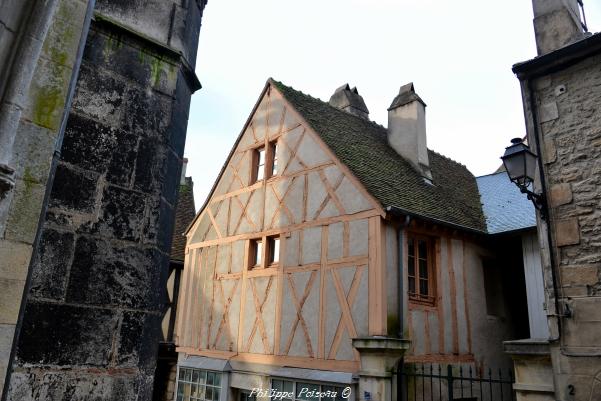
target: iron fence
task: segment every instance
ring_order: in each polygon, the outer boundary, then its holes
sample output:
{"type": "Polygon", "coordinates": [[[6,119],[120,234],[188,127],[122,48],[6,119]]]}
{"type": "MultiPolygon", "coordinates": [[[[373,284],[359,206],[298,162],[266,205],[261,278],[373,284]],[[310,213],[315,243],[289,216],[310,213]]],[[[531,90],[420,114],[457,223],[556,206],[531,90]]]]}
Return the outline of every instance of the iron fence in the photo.
{"type": "Polygon", "coordinates": [[[402,396],[399,401],[511,401],[515,401],[515,395],[513,389],[514,379],[512,370],[495,370],[489,369],[477,373],[472,367],[432,364],[405,364],[402,369],[398,378],[400,382],[399,390],[402,396]]]}

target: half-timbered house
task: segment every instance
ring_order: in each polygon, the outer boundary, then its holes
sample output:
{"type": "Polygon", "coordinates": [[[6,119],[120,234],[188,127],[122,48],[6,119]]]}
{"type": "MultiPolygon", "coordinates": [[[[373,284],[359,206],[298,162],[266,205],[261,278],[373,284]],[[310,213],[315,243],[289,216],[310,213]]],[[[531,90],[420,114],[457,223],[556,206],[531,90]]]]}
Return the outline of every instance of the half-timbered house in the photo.
{"type": "Polygon", "coordinates": [[[462,165],[426,148],[425,105],[410,84],[403,86],[389,108],[388,129],[369,120],[367,107],[355,87],[341,86],[327,103],[269,79],[208,197],[188,231],[184,275],[181,288],[176,331],[179,359],[178,400],[234,401],[269,397],[252,389],[290,391],[285,399],[319,399],[301,393],[301,389],[336,390],[340,398],[343,388],[350,387],[349,399],[391,400],[394,392],[392,373],[400,357],[405,363],[422,362],[468,365],[476,371],[483,366],[497,366],[511,363],[502,353],[502,340],[516,338],[511,312],[497,318],[487,308],[484,264],[494,257],[475,177],[462,165]]]}

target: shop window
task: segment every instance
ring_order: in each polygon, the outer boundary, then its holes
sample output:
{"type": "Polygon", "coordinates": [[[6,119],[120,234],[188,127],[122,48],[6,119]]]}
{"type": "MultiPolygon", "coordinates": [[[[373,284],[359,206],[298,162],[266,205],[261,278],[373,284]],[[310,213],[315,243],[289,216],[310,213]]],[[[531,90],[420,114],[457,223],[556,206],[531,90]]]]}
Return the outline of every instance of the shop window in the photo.
{"type": "Polygon", "coordinates": [[[221,372],[210,371],[180,367],[177,382],[177,401],[219,401],[221,390],[221,372]]]}

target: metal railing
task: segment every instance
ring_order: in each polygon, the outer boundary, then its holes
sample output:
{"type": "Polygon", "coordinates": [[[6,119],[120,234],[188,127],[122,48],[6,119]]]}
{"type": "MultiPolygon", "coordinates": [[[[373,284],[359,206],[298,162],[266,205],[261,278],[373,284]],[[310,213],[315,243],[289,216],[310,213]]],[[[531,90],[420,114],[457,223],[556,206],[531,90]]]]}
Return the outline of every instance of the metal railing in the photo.
{"type": "Polygon", "coordinates": [[[401,381],[400,387],[402,394],[398,401],[515,401],[515,395],[513,389],[514,379],[512,370],[484,370],[482,374],[477,374],[472,367],[434,364],[405,364],[397,378],[401,381]]]}

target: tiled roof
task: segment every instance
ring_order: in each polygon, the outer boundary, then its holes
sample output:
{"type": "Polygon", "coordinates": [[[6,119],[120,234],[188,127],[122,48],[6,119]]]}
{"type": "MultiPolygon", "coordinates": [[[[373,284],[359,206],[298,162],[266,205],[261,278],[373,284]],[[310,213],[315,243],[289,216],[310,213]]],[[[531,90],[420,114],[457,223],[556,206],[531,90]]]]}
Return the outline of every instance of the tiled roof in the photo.
{"type": "Polygon", "coordinates": [[[185,183],[179,186],[177,202],[175,208],[175,220],[172,244],[171,253],[171,260],[183,261],[185,253],[186,239],[184,233],[189,225],[195,217],[196,213],[195,208],[193,192],[193,182],[191,177],[185,177],[185,183]]]}
{"type": "Polygon", "coordinates": [[[536,223],[535,212],[534,207],[524,194],[521,193],[517,186],[510,181],[506,171],[479,177],[476,178],[482,202],[484,214],[486,219],[487,229],[490,234],[500,233],[535,227],[536,223]]]}
{"type": "Polygon", "coordinates": [[[428,184],[414,168],[388,145],[385,128],[375,123],[342,111],[320,100],[302,93],[274,80],[270,80],[311,126],[334,153],[352,172],[372,195],[385,207],[395,207],[407,213],[474,230],[485,232],[486,227],[475,177],[462,165],[429,149],[429,158],[433,185],[428,184]]]}

